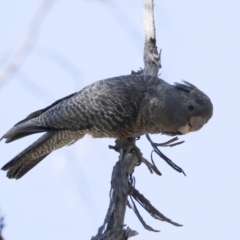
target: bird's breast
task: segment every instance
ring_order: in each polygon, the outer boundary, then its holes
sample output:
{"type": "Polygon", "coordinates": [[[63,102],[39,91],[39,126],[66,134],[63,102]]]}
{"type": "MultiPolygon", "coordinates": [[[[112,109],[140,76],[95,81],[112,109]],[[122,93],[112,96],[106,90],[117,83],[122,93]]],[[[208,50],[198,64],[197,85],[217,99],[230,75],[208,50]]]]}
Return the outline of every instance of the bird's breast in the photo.
{"type": "Polygon", "coordinates": [[[118,138],[137,137],[148,133],[152,134],[161,133],[163,133],[162,129],[158,124],[150,123],[146,121],[142,120],[138,120],[128,123],[121,127],[120,128],[111,130],[101,129],[94,127],[90,129],[86,129],[84,133],[92,135],[95,138],[118,138]]]}

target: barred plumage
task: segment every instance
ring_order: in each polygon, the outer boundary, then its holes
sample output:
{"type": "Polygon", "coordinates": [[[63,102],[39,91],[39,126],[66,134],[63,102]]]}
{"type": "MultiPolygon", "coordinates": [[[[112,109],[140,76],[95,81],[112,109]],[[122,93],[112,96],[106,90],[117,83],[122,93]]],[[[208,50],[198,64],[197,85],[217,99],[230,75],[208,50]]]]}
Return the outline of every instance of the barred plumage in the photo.
{"type": "Polygon", "coordinates": [[[2,169],[8,171],[7,177],[17,179],[21,177],[38,163],[52,151],[64,146],[73,143],[87,134],[100,138],[105,137],[119,138],[136,137],[148,133],[161,133],[171,135],[176,135],[198,130],[212,117],[213,107],[211,101],[206,95],[190,83],[179,84],[171,85],[156,77],[144,75],[129,75],[102,80],[94,83],[77,92],[59,100],[48,107],[37,111],[31,114],[25,119],[19,122],[2,137],[6,139],[6,142],[10,142],[28,135],[40,132],[48,132],[5,165],[2,169]]]}

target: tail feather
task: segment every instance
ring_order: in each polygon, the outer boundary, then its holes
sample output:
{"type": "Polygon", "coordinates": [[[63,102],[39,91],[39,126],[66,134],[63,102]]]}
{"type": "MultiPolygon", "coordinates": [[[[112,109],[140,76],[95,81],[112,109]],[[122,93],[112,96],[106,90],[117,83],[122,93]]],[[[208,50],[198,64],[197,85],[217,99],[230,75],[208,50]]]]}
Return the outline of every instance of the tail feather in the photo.
{"type": "Polygon", "coordinates": [[[54,103],[47,107],[34,112],[29,115],[24,119],[19,122],[5,134],[4,134],[2,138],[0,138],[0,141],[5,138],[6,139],[6,143],[8,143],[23,137],[36,133],[44,132],[52,130],[57,130],[53,128],[49,128],[38,126],[36,124],[35,119],[43,113],[50,109],[61,102],[66,100],[70,98],[76,94],[76,92],[65,97],[54,102],[54,103]]]}
{"type": "Polygon", "coordinates": [[[11,128],[8,132],[4,134],[0,140],[4,139],[4,138],[6,139],[6,143],[8,143],[23,137],[33,134],[48,131],[46,130],[51,130],[51,129],[39,126],[38,127],[34,121],[35,120],[29,120],[29,121],[18,124],[11,128]]]}
{"type": "Polygon", "coordinates": [[[85,136],[79,132],[77,132],[66,130],[62,130],[58,131],[56,130],[54,131],[50,131],[46,133],[42,136],[36,141],[20,153],[10,161],[2,167],[2,170],[8,171],[7,174],[7,178],[12,178],[19,179],[35,166],[48,155],[53,151],[71,143],[85,136]]]}
{"type": "Polygon", "coordinates": [[[22,165],[17,166],[10,168],[8,172],[7,173],[7,177],[11,179],[13,178],[18,179],[22,177],[24,175],[34,167],[40,162],[47,156],[51,153],[48,153],[38,158],[33,160],[34,161],[28,161],[22,165]]]}
{"type": "Polygon", "coordinates": [[[56,133],[55,131],[51,131],[53,132],[48,132],[46,133],[36,141],[16,156],[10,161],[2,167],[2,170],[8,171],[7,176],[10,178],[15,178],[17,179],[21,177],[25,174],[35,166],[48,155],[53,151],[46,146],[49,141],[56,133]]]}

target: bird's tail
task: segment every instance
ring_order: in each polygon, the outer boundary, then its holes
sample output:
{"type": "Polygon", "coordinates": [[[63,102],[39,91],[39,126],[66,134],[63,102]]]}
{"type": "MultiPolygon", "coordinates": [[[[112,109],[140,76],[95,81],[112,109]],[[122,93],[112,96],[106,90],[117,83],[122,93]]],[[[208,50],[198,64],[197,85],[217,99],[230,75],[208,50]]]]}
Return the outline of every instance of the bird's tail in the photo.
{"type": "Polygon", "coordinates": [[[53,151],[66,145],[68,145],[77,140],[83,137],[84,135],[72,131],[64,130],[60,130],[56,131],[51,131],[46,133],[42,136],[36,141],[20,153],[5,165],[1,169],[7,171],[7,178],[12,178],[19,179],[35,166],[48,155],[53,151]]]}
{"type": "Polygon", "coordinates": [[[22,121],[18,123],[14,126],[7,132],[4,134],[0,140],[4,139],[4,138],[6,139],[6,143],[8,143],[23,137],[33,134],[47,131],[52,129],[44,127],[38,126],[34,120],[35,119],[31,119],[27,121],[22,121]]]}

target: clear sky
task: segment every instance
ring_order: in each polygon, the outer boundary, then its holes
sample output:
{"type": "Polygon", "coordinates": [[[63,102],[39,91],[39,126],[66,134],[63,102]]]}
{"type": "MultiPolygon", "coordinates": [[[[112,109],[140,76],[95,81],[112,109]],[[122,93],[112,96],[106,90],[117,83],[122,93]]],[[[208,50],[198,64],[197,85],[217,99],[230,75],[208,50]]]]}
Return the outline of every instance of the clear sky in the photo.
{"type": "MultiPolygon", "coordinates": [[[[136,240],[149,239],[153,240],[162,239],[201,240],[205,239],[232,240],[240,240],[239,224],[240,208],[239,179],[239,147],[240,119],[239,110],[240,96],[239,71],[240,53],[239,14],[240,4],[239,0],[155,0],[155,18],[158,48],[163,48],[161,77],[170,83],[184,79],[194,84],[211,97],[214,107],[214,115],[207,125],[198,132],[183,136],[180,139],[186,141],[183,145],[161,150],[186,171],[187,177],[174,171],[162,160],[155,157],[155,162],[164,176],[151,175],[144,165],[137,167],[135,173],[137,189],[147,197],[155,207],[168,217],[184,225],[180,228],[153,219],[139,207],[141,213],[147,223],[162,232],[155,234],[144,229],[132,211],[128,208],[125,223],[131,228],[139,232],[136,240]]],[[[142,11],[143,1],[135,0],[101,0],[55,0],[48,11],[39,30],[37,39],[34,47],[25,58],[19,70],[0,87],[0,135],[4,134],[9,128],[32,112],[48,105],[57,99],[79,90],[94,81],[110,77],[124,75],[143,66],[142,56],[144,39],[142,24],[142,11]]],[[[113,167],[118,158],[118,154],[108,149],[108,145],[113,145],[114,139],[93,139],[88,136],[72,146],[66,147],[51,154],[28,174],[18,181],[6,179],[5,172],[0,172],[0,209],[5,218],[6,227],[2,233],[6,240],[22,239],[27,240],[65,240],[90,239],[102,223],[109,203],[110,178],[113,167]]],[[[26,38],[32,15],[41,0],[9,0],[0,2],[0,74],[10,55],[26,38]]],[[[8,144],[0,142],[0,166],[4,164],[36,139],[36,135],[8,144]]],[[[150,158],[151,146],[143,136],[138,143],[145,157],[150,158]]],[[[153,135],[154,141],[161,142],[170,138],[160,135],[153,135]]]]}

